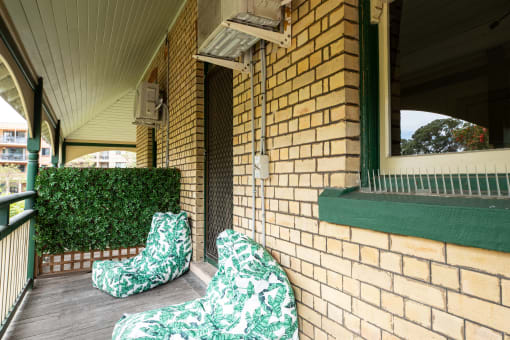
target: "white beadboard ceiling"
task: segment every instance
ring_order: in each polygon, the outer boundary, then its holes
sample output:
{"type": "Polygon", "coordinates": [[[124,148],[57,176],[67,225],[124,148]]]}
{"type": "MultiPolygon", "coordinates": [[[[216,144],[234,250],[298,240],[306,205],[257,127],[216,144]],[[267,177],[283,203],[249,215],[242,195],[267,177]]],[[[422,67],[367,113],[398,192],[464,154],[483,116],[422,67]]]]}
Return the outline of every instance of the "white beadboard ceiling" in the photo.
{"type": "Polygon", "coordinates": [[[135,90],[130,90],[113,104],[87,122],[81,127],[71,133],[66,138],[74,140],[84,140],[126,142],[132,142],[134,135],[136,141],[136,126],[132,124],[132,114],[128,115],[128,119],[126,119],[126,112],[132,112],[134,106],[135,90]]]}
{"type": "Polygon", "coordinates": [[[62,131],[65,138],[90,132],[102,124],[109,124],[108,135],[104,135],[105,140],[125,140],[125,133],[131,133],[130,141],[136,140],[133,126],[126,127],[132,120],[133,104],[127,105],[132,99],[132,92],[182,5],[185,0],[3,0],[32,64],[39,76],[44,77],[44,90],[57,116],[61,121],[62,131]]]}

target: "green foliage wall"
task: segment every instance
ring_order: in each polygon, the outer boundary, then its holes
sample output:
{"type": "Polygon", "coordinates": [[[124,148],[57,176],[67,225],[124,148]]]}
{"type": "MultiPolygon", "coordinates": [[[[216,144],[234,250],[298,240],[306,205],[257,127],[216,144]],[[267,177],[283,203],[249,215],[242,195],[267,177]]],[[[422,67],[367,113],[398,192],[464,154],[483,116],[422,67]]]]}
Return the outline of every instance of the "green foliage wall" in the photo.
{"type": "Polygon", "coordinates": [[[55,254],[73,250],[82,251],[94,249],[100,249],[126,247],[144,244],[150,228],[152,216],[155,212],[163,211],[179,212],[180,174],[177,169],[137,169],[45,168],[40,171],[36,181],[37,198],[36,205],[38,212],[36,228],[36,241],[38,253],[50,253],[55,254]]]}

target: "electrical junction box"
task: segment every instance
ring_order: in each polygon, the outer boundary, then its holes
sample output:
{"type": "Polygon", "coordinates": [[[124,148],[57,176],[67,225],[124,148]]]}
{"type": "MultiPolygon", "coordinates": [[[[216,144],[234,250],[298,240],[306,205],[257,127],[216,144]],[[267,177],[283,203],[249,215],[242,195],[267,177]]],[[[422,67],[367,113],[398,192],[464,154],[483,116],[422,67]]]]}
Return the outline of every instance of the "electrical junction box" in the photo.
{"type": "Polygon", "coordinates": [[[267,155],[261,155],[259,154],[255,156],[254,166],[255,164],[255,178],[258,179],[267,179],[269,176],[269,156],[267,155]]]}

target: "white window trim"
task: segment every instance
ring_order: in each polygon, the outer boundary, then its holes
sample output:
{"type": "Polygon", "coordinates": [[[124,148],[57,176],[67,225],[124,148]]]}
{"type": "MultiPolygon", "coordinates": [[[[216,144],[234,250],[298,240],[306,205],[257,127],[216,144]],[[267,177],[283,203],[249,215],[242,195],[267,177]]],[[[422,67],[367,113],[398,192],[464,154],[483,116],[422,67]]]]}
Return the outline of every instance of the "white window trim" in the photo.
{"type": "Polygon", "coordinates": [[[510,170],[510,149],[483,150],[437,154],[397,156],[391,156],[391,128],[390,73],[389,38],[389,3],[384,3],[381,17],[378,25],[379,55],[379,117],[380,125],[379,129],[380,139],[379,147],[380,159],[380,169],[386,173],[389,171],[422,171],[427,170],[432,173],[436,170],[445,172],[450,168],[455,174],[458,170],[463,173],[467,170],[471,173],[476,171],[480,173],[491,172],[505,172],[510,170]]]}

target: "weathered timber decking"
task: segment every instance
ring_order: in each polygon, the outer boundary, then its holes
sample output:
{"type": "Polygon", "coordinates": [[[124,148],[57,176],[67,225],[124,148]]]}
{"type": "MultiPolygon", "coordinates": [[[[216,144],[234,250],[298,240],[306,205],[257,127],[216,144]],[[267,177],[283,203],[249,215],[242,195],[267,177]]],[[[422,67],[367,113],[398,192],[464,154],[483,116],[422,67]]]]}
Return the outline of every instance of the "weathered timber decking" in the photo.
{"type": "Polygon", "coordinates": [[[114,298],[92,287],[90,273],[78,274],[57,277],[37,279],[35,288],[27,294],[5,336],[7,340],[36,339],[40,340],[49,339],[57,340],[62,339],[91,339],[95,340],[110,339],[114,325],[124,313],[134,313],[162,307],[179,303],[194,299],[204,295],[206,287],[193,273],[189,272],[181,277],[167,284],[158,287],[150,291],[123,299],[114,298]]]}

